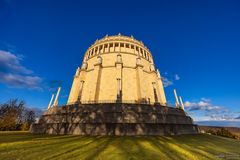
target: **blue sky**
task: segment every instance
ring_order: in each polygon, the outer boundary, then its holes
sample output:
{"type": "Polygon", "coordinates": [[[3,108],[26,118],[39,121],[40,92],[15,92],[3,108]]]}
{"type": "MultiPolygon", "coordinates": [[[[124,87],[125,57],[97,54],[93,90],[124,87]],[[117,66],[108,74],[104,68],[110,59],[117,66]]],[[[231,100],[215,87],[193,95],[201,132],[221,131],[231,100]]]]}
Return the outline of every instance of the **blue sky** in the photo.
{"type": "Polygon", "coordinates": [[[114,35],[120,33],[128,36],[133,35],[137,40],[142,40],[152,53],[156,64],[168,85],[165,89],[168,101],[174,104],[172,91],[175,87],[186,104],[188,113],[196,120],[236,120],[240,115],[240,22],[240,2],[228,0],[224,1],[157,1],[148,0],[144,2],[136,1],[84,1],[62,0],[58,1],[50,0],[32,1],[0,0],[0,104],[12,98],[17,98],[25,100],[28,106],[44,109],[48,104],[52,93],[60,84],[62,88],[60,99],[61,104],[66,103],[75,70],[81,63],[84,52],[94,41],[107,35],[114,35]]]}

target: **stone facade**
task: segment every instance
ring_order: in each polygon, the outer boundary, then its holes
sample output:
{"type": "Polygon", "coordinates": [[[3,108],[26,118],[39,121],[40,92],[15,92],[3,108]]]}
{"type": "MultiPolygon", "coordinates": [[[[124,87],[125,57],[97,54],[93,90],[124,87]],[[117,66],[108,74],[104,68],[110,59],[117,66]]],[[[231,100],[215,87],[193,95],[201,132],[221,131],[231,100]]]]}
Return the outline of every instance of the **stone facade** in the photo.
{"type": "Polygon", "coordinates": [[[95,42],[86,52],[83,61],[82,66],[78,68],[75,74],[67,105],[60,107],[56,106],[60,89],[59,89],[53,105],[49,104],[48,110],[42,115],[38,123],[32,125],[30,131],[34,133],[61,134],[96,135],[167,135],[190,134],[198,133],[198,127],[194,125],[192,119],[184,112],[183,107],[181,108],[177,104],[177,108],[167,107],[166,100],[162,80],[159,71],[155,69],[153,59],[149,50],[144,46],[142,42],[136,40],[132,37],[117,35],[104,38],[95,42]]]}
{"type": "Polygon", "coordinates": [[[142,42],[138,41],[132,37],[119,35],[115,36],[107,36],[101,40],[97,40],[86,52],[83,59],[82,66],[77,69],[73,82],[68,101],[68,104],[79,103],[84,103],[93,101],[101,103],[107,101],[121,101],[123,102],[130,101],[138,103],[142,102],[166,104],[166,100],[161,77],[159,71],[155,69],[155,67],[152,56],[149,50],[142,42]]]}
{"type": "Polygon", "coordinates": [[[58,108],[56,107],[49,110],[40,118],[39,123],[32,125],[30,131],[33,133],[62,134],[92,135],[160,135],[167,135],[190,134],[194,134],[198,133],[198,127],[194,125],[192,119],[181,109],[168,107],[157,104],[153,105],[145,104],[76,104],[74,105],[69,105],[58,108]]]}

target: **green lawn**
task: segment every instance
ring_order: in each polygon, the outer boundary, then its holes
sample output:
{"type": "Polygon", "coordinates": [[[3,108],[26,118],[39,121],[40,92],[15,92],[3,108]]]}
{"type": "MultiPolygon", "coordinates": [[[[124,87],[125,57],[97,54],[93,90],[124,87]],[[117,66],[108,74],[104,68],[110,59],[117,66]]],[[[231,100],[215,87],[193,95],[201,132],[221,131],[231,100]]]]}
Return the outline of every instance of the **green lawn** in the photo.
{"type": "Polygon", "coordinates": [[[104,160],[123,159],[147,159],[151,160],[156,159],[161,159],[165,160],[170,159],[174,159],[178,160],[185,159],[191,160],[198,159],[218,159],[217,156],[224,153],[230,155],[240,155],[240,141],[226,138],[202,134],[200,135],[193,135],[171,136],[168,137],[158,136],[116,137],[98,136],[84,136],[64,135],[60,136],[52,135],[38,135],[25,132],[0,132],[0,159],[3,160],[27,159],[31,160],[42,159],[56,160],[63,159],[69,160],[70,159],[100,159],[104,160]]]}

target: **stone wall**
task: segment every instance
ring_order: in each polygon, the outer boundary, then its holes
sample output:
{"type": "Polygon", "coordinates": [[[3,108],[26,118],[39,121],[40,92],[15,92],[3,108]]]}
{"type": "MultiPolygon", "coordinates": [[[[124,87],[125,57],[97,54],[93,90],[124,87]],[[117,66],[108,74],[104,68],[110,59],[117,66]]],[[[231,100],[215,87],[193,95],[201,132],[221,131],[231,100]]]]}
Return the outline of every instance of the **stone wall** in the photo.
{"type": "Polygon", "coordinates": [[[135,104],[92,104],[86,105],[70,105],[59,108],[53,108],[44,113],[41,117],[38,124],[32,124],[30,131],[33,133],[62,134],[92,135],[168,135],[187,134],[191,134],[198,133],[198,127],[194,125],[192,120],[183,110],[174,108],[157,105],[135,104]]]}
{"type": "Polygon", "coordinates": [[[148,101],[151,103],[158,103],[165,104],[166,100],[161,75],[154,66],[154,63],[150,51],[141,43],[131,37],[119,36],[111,36],[100,40],[88,49],[86,53],[81,67],[78,68],[74,77],[73,82],[68,101],[67,103],[69,104],[87,101],[103,101],[110,100],[115,101],[120,99],[124,101],[148,101]],[[106,49],[102,48],[106,47],[106,49]]]}

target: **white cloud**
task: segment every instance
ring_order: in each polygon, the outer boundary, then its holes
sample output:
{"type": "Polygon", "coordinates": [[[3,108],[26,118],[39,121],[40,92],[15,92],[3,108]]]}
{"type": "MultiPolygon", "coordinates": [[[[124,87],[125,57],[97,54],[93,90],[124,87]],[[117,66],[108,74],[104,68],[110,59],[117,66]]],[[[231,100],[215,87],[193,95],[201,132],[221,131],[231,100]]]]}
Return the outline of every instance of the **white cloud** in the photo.
{"type": "Polygon", "coordinates": [[[226,107],[222,106],[214,105],[212,104],[210,99],[202,98],[201,99],[201,100],[197,102],[193,102],[187,101],[184,103],[186,110],[189,114],[193,116],[195,120],[225,120],[232,120],[236,119],[238,113],[229,111],[226,107]]]}
{"type": "Polygon", "coordinates": [[[190,111],[197,110],[209,110],[207,111],[213,110],[217,110],[223,108],[219,106],[216,106],[212,105],[209,101],[207,102],[203,100],[202,100],[198,102],[192,102],[186,101],[184,104],[186,108],[190,111]]]}
{"type": "Polygon", "coordinates": [[[164,87],[167,87],[173,85],[173,81],[172,81],[165,77],[163,77],[163,83],[164,87]]]}
{"type": "Polygon", "coordinates": [[[42,78],[37,76],[32,75],[33,73],[34,72],[30,70],[25,67],[19,63],[23,60],[23,56],[17,56],[10,52],[0,50],[0,82],[9,86],[10,87],[23,88],[30,89],[34,89],[41,90],[41,88],[42,78]]]}
{"type": "Polygon", "coordinates": [[[22,88],[30,89],[34,89],[41,90],[40,83],[41,85],[42,79],[40,77],[36,76],[30,76],[14,74],[8,73],[9,74],[1,73],[0,71],[0,82],[4,83],[11,87],[22,88]]]}
{"type": "Polygon", "coordinates": [[[3,72],[11,72],[16,73],[29,74],[33,73],[32,71],[26,68],[20,64],[21,59],[22,61],[22,56],[17,56],[11,53],[6,51],[1,51],[0,49],[0,71],[3,72]]]}
{"type": "Polygon", "coordinates": [[[172,75],[171,75],[166,72],[164,72],[164,76],[162,78],[163,83],[164,87],[167,87],[173,85],[175,81],[176,81],[180,80],[180,76],[178,74],[172,75]]]}
{"type": "Polygon", "coordinates": [[[205,98],[201,98],[202,101],[209,102],[211,101],[211,99],[205,98]]]}
{"type": "Polygon", "coordinates": [[[180,76],[177,74],[175,74],[175,80],[180,80],[180,76]]]}

